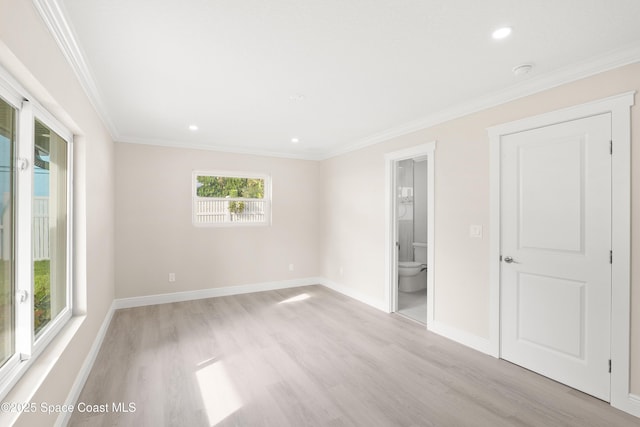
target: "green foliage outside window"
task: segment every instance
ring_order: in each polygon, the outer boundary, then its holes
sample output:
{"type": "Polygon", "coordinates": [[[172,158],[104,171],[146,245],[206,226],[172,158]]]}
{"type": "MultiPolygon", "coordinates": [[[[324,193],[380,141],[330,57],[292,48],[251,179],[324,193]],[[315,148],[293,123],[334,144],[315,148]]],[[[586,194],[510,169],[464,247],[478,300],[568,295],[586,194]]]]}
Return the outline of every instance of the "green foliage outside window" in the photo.
{"type": "Polygon", "coordinates": [[[200,197],[225,198],[239,198],[260,199],[264,198],[264,179],[256,178],[244,178],[217,176],[197,176],[197,186],[196,195],[200,197]]]}
{"type": "MultiPolygon", "coordinates": [[[[50,260],[34,261],[34,331],[36,334],[51,321],[51,305],[50,298],[51,294],[50,281],[50,260]]],[[[12,287],[7,287],[6,291],[8,295],[2,295],[0,301],[11,301],[11,297],[12,287]]],[[[3,278],[6,270],[6,262],[0,262],[0,274],[3,278]]],[[[9,309],[0,305],[0,308],[7,310],[9,309]]],[[[0,317],[0,322],[4,321],[4,317],[0,317]]],[[[5,278],[6,282],[11,279],[5,278]]]]}
{"type": "Polygon", "coordinates": [[[231,213],[239,214],[243,212],[244,212],[245,207],[245,203],[242,201],[233,201],[229,203],[229,207],[228,208],[231,213]]]}

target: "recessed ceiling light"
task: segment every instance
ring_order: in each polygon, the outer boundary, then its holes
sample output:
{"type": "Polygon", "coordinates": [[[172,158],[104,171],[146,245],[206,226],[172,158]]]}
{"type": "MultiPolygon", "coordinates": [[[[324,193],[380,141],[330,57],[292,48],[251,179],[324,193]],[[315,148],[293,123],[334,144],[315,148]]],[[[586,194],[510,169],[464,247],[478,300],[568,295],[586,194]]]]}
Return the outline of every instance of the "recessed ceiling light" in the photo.
{"type": "Polygon", "coordinates": [[[188,126],[188,129],[192,131],[197,131],[199,129],[197,125],[193,124],[188,126]]]}
{"type": "Polygon", "coordinates": [[[513,28],[509,27],[502,27],[497,29],[492,33],[492,38],[497,40],[506,38],[507,37],[511,34],[513,28]]]}
{"type": "Polygon", "coordinates": [[[291,142],[295,144],[299,143],[299,139],[294,137],[295,138],[291,138],[291,142]]]}

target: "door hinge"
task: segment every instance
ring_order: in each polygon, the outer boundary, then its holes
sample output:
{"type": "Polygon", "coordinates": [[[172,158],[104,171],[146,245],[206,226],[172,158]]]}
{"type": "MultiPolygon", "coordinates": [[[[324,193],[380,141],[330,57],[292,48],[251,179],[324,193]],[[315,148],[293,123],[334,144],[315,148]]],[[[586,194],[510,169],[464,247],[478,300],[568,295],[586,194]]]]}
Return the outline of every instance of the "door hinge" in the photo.
{"type": "Polygon", "coordinates": [[[612,156],[612,140],[610,140],[610,153],[612,156]]]}
{"type": "Polygon", "coordinates": [[[608,372],[611,373],[612,371],[612,363],[611,359],[609,359],[608,364],[608,372]]]}
{"type": "Polygon", "coordinates": [[[612,250],[610,250],[610,255],[609,259],[611,265],[613,260],[612,250]]]}

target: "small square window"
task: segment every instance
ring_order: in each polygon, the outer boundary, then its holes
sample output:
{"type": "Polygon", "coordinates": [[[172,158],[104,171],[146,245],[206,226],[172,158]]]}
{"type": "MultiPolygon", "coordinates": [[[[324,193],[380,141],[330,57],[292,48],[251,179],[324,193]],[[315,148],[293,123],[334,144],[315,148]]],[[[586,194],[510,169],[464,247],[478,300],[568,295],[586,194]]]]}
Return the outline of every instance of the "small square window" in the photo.
{"type": "Polygon", "coordinates": [[[195,171],[193,175],[193,224],[199,226],[232,226],[255,225],[270,225],[270,177],[263,174],[214,171],[195,171]]]}

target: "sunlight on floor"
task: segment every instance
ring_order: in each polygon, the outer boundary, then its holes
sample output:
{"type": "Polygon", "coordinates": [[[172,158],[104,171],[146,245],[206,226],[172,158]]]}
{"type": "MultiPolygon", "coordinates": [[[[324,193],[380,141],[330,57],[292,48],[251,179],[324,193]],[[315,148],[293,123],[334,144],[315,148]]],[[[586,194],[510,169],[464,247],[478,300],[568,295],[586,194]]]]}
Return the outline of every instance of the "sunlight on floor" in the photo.
{"type": "Polygon", "coordinates": [[[306,293],[303,293],[298,295],[287,299],[280,302],[279,304],[295,302],[302,301],[307,299],[310,298],[310,295],[306,293]]]}
{"type": "Polygon", "coordinates": [[[202,397],[209,421],[210,426],[214,426],[242,407],[242,402],[231,381],[223,362],[215,359],[210,359],[199,364],[198,366],[205,366],[196,371],[196,375],[202,397]]]}

